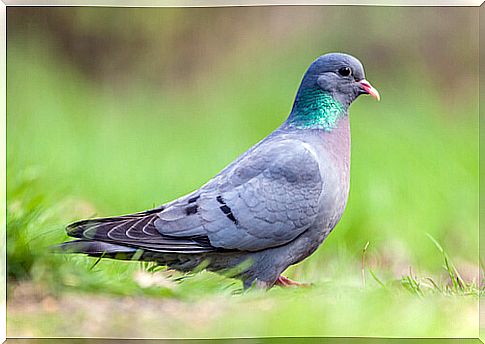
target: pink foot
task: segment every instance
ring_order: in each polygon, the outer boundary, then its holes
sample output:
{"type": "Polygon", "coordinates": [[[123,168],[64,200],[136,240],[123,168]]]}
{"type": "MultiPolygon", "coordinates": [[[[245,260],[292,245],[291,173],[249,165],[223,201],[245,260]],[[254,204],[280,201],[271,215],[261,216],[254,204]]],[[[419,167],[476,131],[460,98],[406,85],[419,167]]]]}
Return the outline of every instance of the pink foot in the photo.
{"type": "Polygon", "coordinates": [[[275,283],[275,285],[277,285],[283,287],[310,287],[311,285],[306,283],[302,283],[295,281],[292,280],[284,276],[280,275],[277,279],[275,283]]]}

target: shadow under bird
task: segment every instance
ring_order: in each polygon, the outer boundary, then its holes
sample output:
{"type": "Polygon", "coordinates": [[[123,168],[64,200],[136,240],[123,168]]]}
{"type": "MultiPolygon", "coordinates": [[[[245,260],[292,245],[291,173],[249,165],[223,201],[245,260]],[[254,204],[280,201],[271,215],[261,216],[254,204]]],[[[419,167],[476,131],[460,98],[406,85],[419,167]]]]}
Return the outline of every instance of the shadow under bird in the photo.
{"type": "Polygon", "coordinates": [[[154,209],[129,215],[85,220],[70,224],[66,229],[68,235],[79,239],[60,244],[57,248],[66,253],[82,253],[96,257],[150,261],[184,272],[194,270],[202,264],[210,271],[223,272],[240,267],[235,277],[242,279],[245,288],[255,285],[266,289],[276,285],[288,286],[301,284],[281,275],[286,268],[303,260],[317,249],[340,220],[348,198],[350,178],[350,132],[348,107],[360,94],[368,94],[379,100],[379,94],[365,78],[363,66],[355,57],[340,53],[331,53],[318,57],[305,73],[288,119],[267,137],[249,149],[198,190],[154,209]]]}

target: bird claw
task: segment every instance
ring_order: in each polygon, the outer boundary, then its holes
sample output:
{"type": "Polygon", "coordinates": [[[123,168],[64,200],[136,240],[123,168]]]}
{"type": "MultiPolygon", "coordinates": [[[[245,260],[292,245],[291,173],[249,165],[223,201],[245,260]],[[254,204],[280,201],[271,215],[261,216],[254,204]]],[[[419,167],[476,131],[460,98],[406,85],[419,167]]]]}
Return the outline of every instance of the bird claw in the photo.
{"type": "Polygon", "coordinates": [[[284,276],[280,275],[277,279],[275,283],[275,285],[277,285],[283,287],[309,287],[312,285],[311,284],[294,281],[284,276]]]}

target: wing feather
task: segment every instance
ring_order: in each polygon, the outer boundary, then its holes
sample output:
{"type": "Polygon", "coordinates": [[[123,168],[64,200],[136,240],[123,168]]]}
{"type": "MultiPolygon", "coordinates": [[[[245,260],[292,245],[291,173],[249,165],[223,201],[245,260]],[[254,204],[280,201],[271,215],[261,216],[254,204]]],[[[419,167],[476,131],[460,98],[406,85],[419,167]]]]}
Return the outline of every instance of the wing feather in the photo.
{"type": "Polygon", "coordinates": [[[198,253],[215,251],[208,240],[200,236],[192,237],[172,237],[162,234],[154,227],[153,223],[157,216],[156,212],[140,214],[115,217],[79,221],[68,226],[67,231],[70,236],[82,239],[94,241],[98,241],[152,251],[170,253],[198,253]]]}
{"type": "Polygon", "coordinates": [[[293,240],[314,223],[323,191],[323,183],[318,160],[308,145],[296,139],[289,139],[278,137],[270,138],[253,147],[197,191],[158,208],[143,212],[124,216],[80,221],[68,226],[67,231],[70,236],[88,240],[94,240],[159,252],[180,253],[195,253],[228,250],[256,251],[283,245],[293,240]]]}
{"type": "Polygon", "coordinates": [[[207,236],[213,246],[225,249],[256,251],[285,244],[294,239],[312,225],[317,215],[319,202],[323,189],[323,185],[318,162],[314,154],[298,140],[283,140],[279,142],[269,142],[256,147],[226,169],[195,193],[175,201],[157,215],[154,225],[160,233],[172,236],[192,236],[196,235],[207,236]],[[191,207],[197,206],[197,211],[187,215],[188,198],[193,199],[195,194],[197,201],[189,203],[191,207]]]}

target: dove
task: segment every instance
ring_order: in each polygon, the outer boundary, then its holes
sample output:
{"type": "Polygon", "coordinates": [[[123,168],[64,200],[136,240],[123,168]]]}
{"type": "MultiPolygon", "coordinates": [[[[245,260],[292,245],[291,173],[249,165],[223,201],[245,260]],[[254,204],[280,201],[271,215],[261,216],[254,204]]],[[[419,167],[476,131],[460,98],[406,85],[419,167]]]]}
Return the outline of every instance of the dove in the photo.
{"type": "Polygon", "coordinates": [[[312,254],[328,236],[342,217],[348,199],[350,180],[350,143],[349,106],[359,95],[367,94],[379,100],[379,92],[366,80],[362,63],[353,56],[341,53],[330,53],[318,57],[310,66],[303,77],[287,120],[264,139],[250,148],[199,189],[154,209],[127,215],[83,220],[68,225],[66,231],[69,236],[77,239],[59,244],[57,248],[66,253],[80,253],[95,257],[148,261],[183,272],[193,271],[201,266],[210,271],[221,273],[234,272],[232,276],[242,280],[244,288],[257,287],[269,289],[275,285],[292,286],[304,285],[281,275],[289,266],[300,262],[312,254]]]}

